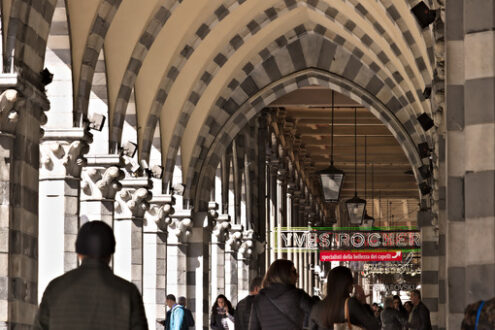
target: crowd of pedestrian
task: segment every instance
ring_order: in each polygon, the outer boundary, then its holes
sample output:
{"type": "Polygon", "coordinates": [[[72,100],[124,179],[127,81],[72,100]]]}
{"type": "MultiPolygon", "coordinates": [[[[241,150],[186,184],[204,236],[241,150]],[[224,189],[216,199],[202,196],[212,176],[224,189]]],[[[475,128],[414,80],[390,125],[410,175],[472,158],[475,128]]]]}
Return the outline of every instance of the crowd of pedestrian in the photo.
{"type": "MultiPolygon", "coordinates": [[[[382,308],[377,304],[367,305],[364,289],[355,285],[349,268],[341,266],[333,268],[328,275],[325,299],[309,295],[303,290],[296,287],[298,276],[297,270],[291,261],[280,259],[273,262],[263,278],[255,278],[250,284],[249,295],[240,301],[235,309],[225,295],[217,296],[211,309],[210,326],[213,330],[295,330],[303,329],[320,330],[334,329],[405,330],[432,330],[429,310],[421,300],[420,290],[410,291],[410,300],[403,304],[399,296],[385,297],[382,308]]],[[[112,229],[102,221],[93,221],[85,224],[80,228],[75,245],[81,266],[51,281],[45,291],[35,319],[34,329],[53,330],[73,329],[78,330],[91,330],[121,329],[144,330],[148,328],[142,297],[135,285],[113,274],[109,264],[115,249],[115,240],[112,229]]],[[[168,294],[166,298],[166,319],[157,321],[167,330],[186,330],[194,328],[193,314],[186,306],[186,298],[168,294]]],[[[495,328],[495,298],[485,302],[480,301],[467,307],[462,325],[463,330],[495,328]]]]}

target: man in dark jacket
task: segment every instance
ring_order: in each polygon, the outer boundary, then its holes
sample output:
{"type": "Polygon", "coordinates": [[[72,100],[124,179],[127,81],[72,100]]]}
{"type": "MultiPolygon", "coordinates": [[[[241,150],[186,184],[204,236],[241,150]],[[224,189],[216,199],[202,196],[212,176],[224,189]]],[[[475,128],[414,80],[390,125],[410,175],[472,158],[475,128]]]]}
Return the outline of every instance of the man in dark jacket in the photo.
{"type": "Polygon", "coordinates": [[[251,281],[249,289],[249,295],[243,299],[238,303],[236,308],[235,325],[235,330],[248,330],[250,314],[253,301],[256,295],[259,291],[261,289],[262,279],[261,277],[256,277],[251,281]]]}
{"type": "Polygon", "coordinates": [[[411,301],[413,304],[413,308],[409,316],[409,321],[407,324],[408,329],[413,330],[431,330],[432,328],[430,318],[430,313],[428,309],[421,300],[421,295],[419,290],[414,290],[410,292],[411,301]]]}
{"type": "Polygon", "coordinates": [[[188,330],[190,327],[194,327],[195,324],[193,316],[191,310],[186,308],[186,299],[184,296],[180,296],[178,299],[178,304],[184,307],[184,320],[183,322],[182,329],[188,330]]]}
{"type": "Polygon", "coordinates": [[[381,313],[381,330],[401,330],[407,322],[407,320],[399,311],[394,308],[394,300],[392,296],[385,297],[384,305],[384,309],[381,313]]]}
{"type": "Polygon", "coordinates": [[[81,266],[51,281],[45,291],[35,321],[34,329],[67,330],[65,329],[79,330],[130,329],[135,330],[148,329],[142,298],[135,285],[119,277],[114,275],[108,264],[115,250],[115,240],[112,229],[102,221],[92,221],[85,224],[80,228],[76,242],[76,251],[81,262],[81,266]]]}

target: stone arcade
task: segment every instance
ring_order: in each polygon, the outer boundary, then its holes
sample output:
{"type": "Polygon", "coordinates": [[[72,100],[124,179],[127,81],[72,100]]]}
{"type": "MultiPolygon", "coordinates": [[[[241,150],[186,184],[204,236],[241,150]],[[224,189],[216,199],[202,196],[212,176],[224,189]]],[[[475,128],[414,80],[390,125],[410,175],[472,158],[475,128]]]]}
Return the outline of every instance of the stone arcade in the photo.
{"type": "MultiPolygon", "coordinates": [[[[487,0],[428,0],[423,2],[437,14],[435,20],[423,29],[411,11],[419,0],[142,0],[5,0],[1,2],[2,39],[2,69],[0,87],[0,329],[29,329],[45,286],[54,277],[78,266],[74,246],[78,227],[86,221],[103,220],[114,228],[118,247],[111,264],[115,273],[134,282],[143,295],[150,326],[165,315],[165,294],[187,295],[199,330],[208,327],[208,312],[215,295],[223,292],[235,303],[247,293],[250,278],[263,272],[274,258],[290,258],[300,271],[299,285],[311,293],[322,284],[314,269],[324,269],[313,252],[276,250],[271,228],[326,223],[336,210],[323,202],[314,178],[315,171],[328,165],[328,120],[328,101],[320,104],[318,111],[325,111],[325,121],[305,124],[316,98],[295,101],[308,112],[297,118],[294,108],[276,105],[276,101],[297,94],[335,91],[341,101],[337,120],[347,120],[345,106],[359,108],[362,130],[370,129],[370,151],[376,142],[376,183],[382,199],[404,196],[422,205],[414,224],[420,227],[422,242],[422,296],[430,309],[435,329],[458,329],[466,304],[495,296],[495,3],[487,0]],[[427,129],[416,118],[425,112],[435,125],[427,129]],[[407,192],[406,182],[414,186],[407,192]]],[[[352,197],[354,173],[353,143],[336,140],[336,166],[347,167],[343,196],[352,197]]],[[[368,196],[369,207],[382,215],[382,204],[368,196]]],[[[349,136],[343,123],[336,132],[336,139],[349,136]]]]}

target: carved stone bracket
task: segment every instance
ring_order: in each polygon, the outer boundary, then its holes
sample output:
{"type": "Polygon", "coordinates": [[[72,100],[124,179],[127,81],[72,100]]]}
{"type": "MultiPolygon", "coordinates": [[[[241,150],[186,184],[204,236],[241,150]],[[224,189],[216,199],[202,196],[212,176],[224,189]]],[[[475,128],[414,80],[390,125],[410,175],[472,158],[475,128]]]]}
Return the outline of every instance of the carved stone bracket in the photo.
{"type": "Polygon", "coordinates": [[[171,217],[175,212],[173,205],[175,205],[175,198],[171,194],[162,195],[154,196],[150,203],[152,204],[150,211],[155,217],[155,222],[158,228],[163,232],[167,232],[168,228],[168,225],[172,223],[172,219],[171,217]]]}
{"type": "Polygon", "coordinates": [[[123,171],[120,168],[122,161],[121,157],[118,155],[94,155],[96,156],[87,157],[88,161],[88,166],[83,169],[81,176],[82,180],[81,185],[81,200],[101,200],[106,199],[111,200],[115,199],[115,194],[123,188],[120,180],[124,179],[125,175],[123,171]]]}
{"type": "Polygon", "coordinates": [[[243,231],[243,226],[238,224],[232,224],[230,229],[228,233],[228,238],[226,242],[226,252],[234,252],[238,250],[242,243],[243,231]]]}
{"type": "Polygon", "coordinates": [[[22,99],[19,92],[14,89],[8,89],[0,94],[0,132],[5,132],[11,134],[15,133],[16,126],[19,116],[18,110],[16,108],[20,105],[19,103],[22,99]]]}
{"type": "Polygon", "coordinates": [[[254,256],[253,255],[255,246],[254,231],[252,229],[246,230],[242,233],[242,242],[239,248],[238,253],[240,258],[249,259],[254,256]]]}
{"type": "Polygon", "coordinates": [[[230,224],[230,216],[227,214],[218,214],[219,204],[211,200],[208,205],[208,214],[210,222],[213,226],[212,230],[212,234],[217,242],[223,243],[227,239],[228,231],[231,227],[230,224]]]}
{"type": "Polygon", "coordinates": [[[192,235],[192,231],[193,223],[191,216],[191,210],[182,210],[178,212],[171,217],[171,222],[168,226],[168,231],[176,237],[178,241],[182,243],[186,243],[191,235],[192,235]]]}
{"type": "Polygon", "coordinates": [[[152,183],[148,177],[143,177],[139,178],[127,178],[121,181],[123,188],[117,196],[116,201],[116,219],[143,218],[145,213],[150,207],[149,201],[152,199],[152,194],[150,190],[152,183]]]}
{"type": "Polygon", "coordinates": [[[72,128],[70,129],[46,129],[44,137],[40,147],[40,179],[53,179],[69,177],[80,178],[82,169],[87,164],[87,160],[84,156],[89,150],[89,145],[92,141],[92,135],[86,128],[72,128]]]}

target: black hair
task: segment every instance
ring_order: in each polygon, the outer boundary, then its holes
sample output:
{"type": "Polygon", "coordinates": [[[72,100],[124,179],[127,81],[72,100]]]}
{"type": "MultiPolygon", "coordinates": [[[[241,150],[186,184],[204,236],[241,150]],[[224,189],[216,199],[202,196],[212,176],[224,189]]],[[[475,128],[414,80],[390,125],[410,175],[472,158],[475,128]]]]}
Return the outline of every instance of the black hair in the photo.
{"type": "Polygon", "coordinates": [[[212,314],[212,315],[216,315],[217,311],[218,303],[218,299],[220,298],[224,299],[225,304],[228,308],[228,309],[231,313],[233,310],[233,308],[231,302],[227,299],[225,295],[221,294],[217,296],[211,310],[212,314]]]}
{"type": "Polygon", "coordinates": [[[104,259],[110,257],[115,251],[115,239],[113,231],[109,225],[102,221],[91,221],[84,224],[79,230],[75,245],[76,252],[79,254],[94,258],[104,259]]]}

